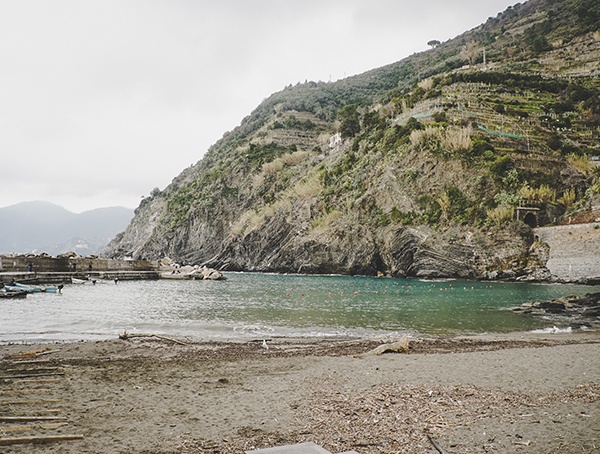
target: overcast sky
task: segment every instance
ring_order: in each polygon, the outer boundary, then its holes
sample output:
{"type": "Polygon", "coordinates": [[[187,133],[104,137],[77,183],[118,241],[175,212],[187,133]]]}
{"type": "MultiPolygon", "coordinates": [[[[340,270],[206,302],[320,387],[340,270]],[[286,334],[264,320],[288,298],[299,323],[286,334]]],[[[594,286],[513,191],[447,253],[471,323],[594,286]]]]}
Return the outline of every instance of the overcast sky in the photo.
{"type": "Polygon", "coordinates": [[[0,0],[0,207],[26,201],[45,200],[77,212],[108,206],[134,207],[155,187],[163,189],[185,168],[201,159],[208,147],[234,127],[265,98],[289,84],[311,80],[333,81],[394,62],[425,49],[430,39],[445,41],[479,25],[516,2],[507,0],[107,0],[0,0]]]}

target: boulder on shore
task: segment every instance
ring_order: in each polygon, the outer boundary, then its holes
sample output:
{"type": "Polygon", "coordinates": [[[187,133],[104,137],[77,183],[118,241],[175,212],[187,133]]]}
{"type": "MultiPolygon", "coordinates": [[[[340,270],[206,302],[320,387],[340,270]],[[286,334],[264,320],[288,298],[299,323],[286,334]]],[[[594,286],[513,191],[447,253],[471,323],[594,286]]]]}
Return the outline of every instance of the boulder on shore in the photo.
{"type": "Polygon", "coordinates": [[[206,267],[207,266],[198,267],[198,265],[181,265],[166,257],[159,261],[161,274],[161,278],[168,279],[183,279],[206,280],[224,280],[226,279],[221,272],[215,269],[206,267]]]}
{"type": "Polygon", "coordinates": [[[190,274],[193,279],[208,280],[224,280],[226,279],[221,272],[215,269],[204,266],[202,268],[194,270],[190,274]]]}

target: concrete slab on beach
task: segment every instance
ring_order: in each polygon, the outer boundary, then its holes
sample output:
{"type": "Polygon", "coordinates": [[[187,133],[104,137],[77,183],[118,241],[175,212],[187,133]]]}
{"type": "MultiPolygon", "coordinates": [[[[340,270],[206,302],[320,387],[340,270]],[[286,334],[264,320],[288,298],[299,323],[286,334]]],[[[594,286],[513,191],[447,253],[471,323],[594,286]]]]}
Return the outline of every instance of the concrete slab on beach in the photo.
{"type": "MultiPolygon", "coordinates": [[[[304,443],[268,448],[249,451],[246,451],[246,454],[331,454],[330,452],[318,445],[312,442],[306,442],[304,443]]],[[[347,451],[340,454],[359,454],[354,451],[347,451]]]]}

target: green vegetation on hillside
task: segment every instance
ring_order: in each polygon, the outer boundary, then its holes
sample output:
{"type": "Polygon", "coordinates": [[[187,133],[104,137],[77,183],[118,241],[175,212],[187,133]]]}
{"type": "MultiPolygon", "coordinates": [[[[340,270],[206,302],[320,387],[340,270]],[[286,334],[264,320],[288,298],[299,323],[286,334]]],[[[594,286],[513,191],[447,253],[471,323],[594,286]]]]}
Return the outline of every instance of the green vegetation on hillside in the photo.
{"type": "MultiPolygon", "coordinates": [[[[595,155],[594,140],[585,140],[582,132],[600,126],[600,88],[594,80],[555,77],[540,70],[525,71],[528,59],[553,49],[552,40],[566,40],[595,31],[598,3],[589,1],[555,2],[532,2],[509,9],[467,35],[395,64],[334,83],[312,82],[290,86],[268,98],[234,131],[225,136],[211,151],[206,160],[220,161],[237,148],[241,175],[248,175],[285,154],[292,153],[298,149],[273,142],[259,143],[247,140],[269,124],[272,130],[312,131],[319,119],[330,123],[336,120],[342,138],[351,141],[349,149],[338,156],[327,159],[318,170],[322,191],[317,209],[325,213],[331,210],[330,206],[360,209],[367,221],[377,225],[452,222],[480,225],[509,220],[509,216],[497,216],[503,206],[514,207],[529,199],[519,195],[525,187],[539,191],[543,187],[550,188],[555,197],[535,202],[555,204],[551,214],[560,214],[583,198],[591,182],[580,167],[570,165],[566,157],[595,155]],[[410,208],[382,202],[376,181],[389,168],[398,169],[395,176],[404,183],[397,188],[398,193],[409,192],[414,200],[410,208]],[[499,49],[522,40],[518,49],[505,48],[505,60],[484,71],[479,66],[465,70],[448,70],[468,62],[480,62],[481,52],[463,52],[470,42],[487,47],[490,57],[500,58],[499,49]],[[520,12],[541,5],[551,6],[545,13],[537,12],[522,32],[522,39],[510,29],[520,12]],[[412,183],[411,174],[427,178],[426,165],[435,161],[435,166],[447,166],[452,172],[442,172],[433,180],[419,188],[412,183]],[[310,112],[316,120],[298,120],[293,114],[282,120],[271,121],[275,112],[310,112]],[[458,171],[474,175],[473,179],[454,182],[457,165],[458,171]],[[559,175],[569,165],[575,173],[567,181],[559,175]],[[514,181],[507,185],[508,174],[514,181]]],[[[226,173],[231,170],[215,163],[212,169],[170,195],[168,210],[172,226],[179,225],[189,211],[210,202],[201,195],[235,197],[244,178],[228,185],[226,173]]],[[[295,181],[272,172],[268,176],[270,186],[281,189],[295,181]],[[277,178],[285,178],[285,185],[278,184],[277,178]]],[[[263,189],[255,203],[272,203],[283,195],[263,189]]]]}

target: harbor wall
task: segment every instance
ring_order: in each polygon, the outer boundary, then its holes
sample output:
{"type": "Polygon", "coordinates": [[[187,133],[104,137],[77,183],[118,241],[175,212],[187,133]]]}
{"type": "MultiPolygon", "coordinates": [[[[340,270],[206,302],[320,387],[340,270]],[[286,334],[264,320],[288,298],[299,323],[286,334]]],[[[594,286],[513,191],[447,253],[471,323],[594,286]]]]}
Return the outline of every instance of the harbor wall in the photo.
{"type": "Polygon", "coordinates": [[[118,260],[87,257],[60,257],[17,255],[0,255],[0,282],[7,283],[14,281],[25,283],[70,283],[72,278],[83,279],[110,280],[141,280],[156,279],[160,278],[158,262],[137,260],[118,260]]]}
{"type": "Polygon", "coordinates": [[[14,273],[27,272],[83,273],[98,271],[158,271],[159,266],[157,262],[153,261],[135,260],[118,260],[88,257],[61,257],[41,256],[19,255],[0,255],[0,272],[10,272],[14,273]]]}

